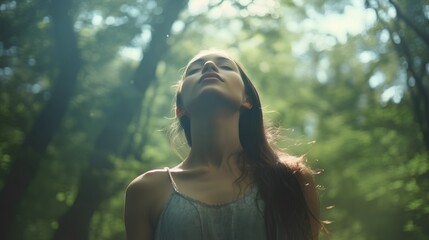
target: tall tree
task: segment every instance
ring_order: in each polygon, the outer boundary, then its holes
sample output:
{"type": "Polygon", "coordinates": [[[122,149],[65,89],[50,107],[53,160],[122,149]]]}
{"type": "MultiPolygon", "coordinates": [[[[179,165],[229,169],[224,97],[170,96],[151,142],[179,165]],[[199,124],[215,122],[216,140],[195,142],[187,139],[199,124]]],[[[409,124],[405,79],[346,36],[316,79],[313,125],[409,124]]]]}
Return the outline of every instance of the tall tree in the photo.
{"type": "Polygon", "coordinates": [[[49,143],[57,130],[68,107],[69,101],[73,94],[73,91],[81,65],[81,60],[79,50],[77,46],[77,38],[73,28],[73,16],[69,13],[74,1],[70,0],[64,1],[52,1],[49,8],[49,12],[52,19],[52,33],[55,44],[56,62],[58,62],[58,72],[51,92],[51,96],[38,116],[29,132],[27,133],[20,149],[13,158],[12,164],[0,195],[0,239],[6,239],[12,227],[21,198],[25,191],[37,172],[41,161],[49,143]]]}
{"type": "Polygon", "coordinates": [[[59,240],[76,239],[88,239],[89,227],[92,216],[103,200],[107,199],[115,190],[120,184],[109,181],[114,169],[109,157],[120,153],[123,142],[127,132],[128,126],[132,120],[139,111],[146,92],[151,83],[156,79],[156,69],[159,62],[168,49],[167,37],[170,32],[172,25],[177,19],[182,9],[186,6],[187,0],[173,1],[174,2],[165,1],[163,6],[162,13],[152,24],[151,41],[149,45],[143,53],[143,58],[136,69],[130,85],[124,86],[115,105],[111,110],[107,119],[109,120],[100,133],[97,138],[94,150],[90,157],[88,167],[82,174],[76,199],[71,207],[59,220],[59,227],[55,233],[54,238],[59,240]]]}
{"type": "Polygon", "coordinates": [[[413,106],[412,107],[415,118],[420,127],[423,140],[427,151],[429,151],[429,74],[427,67],[429,64],[429,35],[428,31],[423,31],[429,27],[429,22],[424,14],[426,4],[422,1],[398,3],[392,0],[384,1],[367,0],[366,5],[374,10],[378,20],[382,26],[389,34],[391,42],[399,57],[403,61],[402,66],[408,75],[406,83],[410,94],[413,106]],[[385,13],[390,10],[394,10],[395,14],[393,18],[385,13]]]}

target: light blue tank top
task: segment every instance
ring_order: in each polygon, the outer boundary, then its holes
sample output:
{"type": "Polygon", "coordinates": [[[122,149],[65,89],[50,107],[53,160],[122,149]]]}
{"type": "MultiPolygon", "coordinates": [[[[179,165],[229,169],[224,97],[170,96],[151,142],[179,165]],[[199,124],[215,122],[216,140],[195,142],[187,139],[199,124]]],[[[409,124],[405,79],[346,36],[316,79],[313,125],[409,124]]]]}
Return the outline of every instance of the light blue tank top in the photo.
{"type": "Polygon", "coordinates": [[[266,234],[263,212],[264,206],[263,200],[258,197],[257,189],[254,187],[249,191],[239,198],[229,203],[214,205],[207,204],[191,198],[181,193],[178,189],[168,168],[167,171],[174,189],[161,215],[157,225],[156,235],[155,240],[266,240],[266,234]]]}

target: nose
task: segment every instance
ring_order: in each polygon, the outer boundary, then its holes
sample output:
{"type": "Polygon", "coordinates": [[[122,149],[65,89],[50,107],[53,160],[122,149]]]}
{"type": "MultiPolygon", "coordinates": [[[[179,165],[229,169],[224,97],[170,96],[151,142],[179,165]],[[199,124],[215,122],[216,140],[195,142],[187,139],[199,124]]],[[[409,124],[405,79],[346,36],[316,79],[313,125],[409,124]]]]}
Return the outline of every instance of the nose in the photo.
{"type": "Polygon", "coordinates": [[[213,61],[206,61],[203,66],[202,72],[204,73],[210,71],[218,72],[218,69],[216,65],[213,61]]]}

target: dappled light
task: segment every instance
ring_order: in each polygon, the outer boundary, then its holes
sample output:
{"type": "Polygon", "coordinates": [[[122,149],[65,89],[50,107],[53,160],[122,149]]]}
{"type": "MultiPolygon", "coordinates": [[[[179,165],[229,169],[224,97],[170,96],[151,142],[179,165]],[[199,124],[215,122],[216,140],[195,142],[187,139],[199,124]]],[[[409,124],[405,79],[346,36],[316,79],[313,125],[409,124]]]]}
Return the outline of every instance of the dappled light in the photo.
{"type": "Polygon", "coordinates": [[[0,3],[0,205],[0,239],[105,239],[117,240],[126,239],[123,218],[124,196],[127,186],[134,178],[150,169],[175,166],[189,149],[181,132],[176,135],[171,126],[176,122],[174,101],[178,83],[190,58],[203,49],[224,49],[241,62],[258,90],[267,125],[280,134],[275,145],[290,154],[306,157],[307,164],[314,170],[321,203],[321,217],[330,233],[321,234],[321,238],[330,240],[429,239],[429,1],[360,0],[251,0],[97,1],[64,0],[48,2],[40,0],[15,1],[7,0],[0,3]]]}

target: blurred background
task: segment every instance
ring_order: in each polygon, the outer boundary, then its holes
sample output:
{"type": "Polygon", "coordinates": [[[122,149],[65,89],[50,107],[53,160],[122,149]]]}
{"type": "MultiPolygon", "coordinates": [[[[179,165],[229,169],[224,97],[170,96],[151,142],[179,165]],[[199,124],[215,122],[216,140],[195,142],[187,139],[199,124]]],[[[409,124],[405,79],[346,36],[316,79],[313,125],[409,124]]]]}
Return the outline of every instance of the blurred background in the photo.
{"type": "Polygon", "coordinates": [[[131,180],[149,169],[175,165],[181,161],[174,148],[184,149],[183,145],[171,147],[168,129],[174,120],[172,111],[175,85],[189,59],[200,50],[211,48],[227,49],[242,62],[259,91],[269,125],[281,128],[280,147],[291,153],[306,156],[309,165],[317,170],[316,180],[319,185],[323,220],[333,222],[327,226],[332,234],[321,238],[333,240],[429,239],[429,0],[400,1],[396,0],[185,0],[63,0],[59,1],[39,0],[14,1],[3,0],[0,6],[0,239],[125,239],[122,215],[125,188],[131,180]]]}

